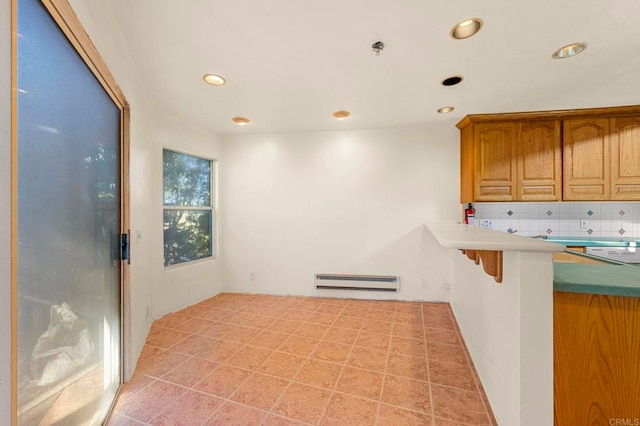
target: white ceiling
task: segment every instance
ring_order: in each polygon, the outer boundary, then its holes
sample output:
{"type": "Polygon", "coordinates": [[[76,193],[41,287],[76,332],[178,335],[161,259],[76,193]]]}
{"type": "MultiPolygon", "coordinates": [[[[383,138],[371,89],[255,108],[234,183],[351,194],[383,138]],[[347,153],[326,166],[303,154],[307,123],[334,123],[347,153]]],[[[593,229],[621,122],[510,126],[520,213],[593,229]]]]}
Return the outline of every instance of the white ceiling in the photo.
{"type": "Polygon", "coordinates": [[[458,0],[320,0],[226,0],[108,0],[130,49],[142,83],[150,99],[159,110],[206,127],[220,134],[259,133],[405,127],[461,118],[470,113],[521,111],[640,104],[640,0],[458,0]],[[468,17],[480,17],[485,23],[483,30],[468,40],[452,40],[448,33],[454,24],[468,17]],[[584,41],[590,46],[575,58],[553,60],[550,53],[567,43],[584,41]],[[229,81],[224,87],[211,87],[201,80],[204,73],[219,73],[229,81]],[[455,73],[466,77],[462,83],[453,87],[442,87],[439,81],[455,73]],[[351,110],[352,118],[340,122],[330,116],[338,109],[351,110]],[[233,115],[250,117],[252,124],[240,127],[231,122],[233,115]],[[375,57],[370,46],[381,39],[386,45],[382,55],[375,57]],[[450,104],[457,109],[445,117],[435,110],[450,104]]]}

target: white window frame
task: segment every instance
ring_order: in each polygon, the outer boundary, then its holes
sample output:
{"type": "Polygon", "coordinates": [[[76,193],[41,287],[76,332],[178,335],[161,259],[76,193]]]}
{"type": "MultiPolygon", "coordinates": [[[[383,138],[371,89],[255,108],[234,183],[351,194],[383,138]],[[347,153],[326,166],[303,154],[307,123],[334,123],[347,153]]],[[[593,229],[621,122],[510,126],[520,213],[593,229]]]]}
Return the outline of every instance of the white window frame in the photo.
{"type": "Polygon", "coordinates": [[[168,210],[179,211],[179,210],[198,211],[211,211],[210,241],[211,255],[191,260],[170,265],[164,265],[165,270],[175,269],[200,263],[211,261],[217,259],[217,237],[218,231],[217,208],[218,197],[217,174],[217,165],[218,161],[216,159],[194,154],[180,150],[167,147],[163,147],[162,150],[162,213],[163,220],[162,233],[163,236],[162,241],[163,263],[164,264],[165,253],[164,242],[164,212],[168,210]],[[164,204],[164,176],[165,172],[164,167],[164,151],[169,151],[175,153],[192,157],[202,160],[208,161],[210,165],[210,189],[209,206],[170,206],[164,204]]]}

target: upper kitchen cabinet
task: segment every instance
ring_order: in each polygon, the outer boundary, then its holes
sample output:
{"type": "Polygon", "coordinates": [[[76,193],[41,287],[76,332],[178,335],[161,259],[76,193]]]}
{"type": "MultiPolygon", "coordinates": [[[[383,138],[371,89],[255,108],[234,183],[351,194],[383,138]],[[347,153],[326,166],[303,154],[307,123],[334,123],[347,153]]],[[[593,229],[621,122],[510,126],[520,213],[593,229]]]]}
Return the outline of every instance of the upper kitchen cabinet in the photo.
{"type": "Polygon", "coordinates": [[[517,167],[514,161],[516,153],[517,123],[482,123],[475,126],[475,142],[474,146],[475,156],[475,172],[474,187],[475,201],[510,201],[515,199],[516,175],[517,167]]]}
{"type": "Polygon", "coordinates": [[[611,129],[610,137],[611,151],[611,174],[610,199],[615,200],[640,200],[640,116],[626,117],[612,118],[610,123],[611,129]]]}
{"type": "Polygon", "coordinates": [[[569,119],[563,121],[563,165],[564,173],[563,182],[564,200],[608,200],[610,195],[610,183],[609,128],[610,118],[585,118],[583,119],[569,119]]]}
{"type": "Polygon", "coordinates": [[[461,132],[461,202],[504,201],[573,201],[640,200],[640,106],[618,107],[574,110],[476,115],[469,115],[457,124],[461,132]]]}
{"type": "Polygon", "coordinates": [[[561,201],[562,189],[562,161],[561,124],[559,120],[551,120],[549,121],[532,121],[519,123],[520,129],[518,133],[517,152],[517,199],[523,201],[561,201]]]}
{"type": "Polygon", "coordinates": [[[561,150],[560,121],[554,120],[541,121],[469,123],[461,129],[461,202],[488,201],[557,201],[561,199],[561,150]]]}

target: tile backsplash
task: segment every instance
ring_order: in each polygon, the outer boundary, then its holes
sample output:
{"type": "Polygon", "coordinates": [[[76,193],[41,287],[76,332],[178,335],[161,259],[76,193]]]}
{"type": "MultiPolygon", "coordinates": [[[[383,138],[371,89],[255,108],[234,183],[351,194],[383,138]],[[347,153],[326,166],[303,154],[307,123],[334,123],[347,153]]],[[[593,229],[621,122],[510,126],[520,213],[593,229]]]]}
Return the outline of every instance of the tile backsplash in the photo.
{"type": "Polygon", "coordinates": [[[506,202],[502,203],[473,203],[476,211],[472,224],[479,226],[525,236],[544,235],[551,237],[613,237],[636,238],[640,237],[640,202],[506,202]]]}

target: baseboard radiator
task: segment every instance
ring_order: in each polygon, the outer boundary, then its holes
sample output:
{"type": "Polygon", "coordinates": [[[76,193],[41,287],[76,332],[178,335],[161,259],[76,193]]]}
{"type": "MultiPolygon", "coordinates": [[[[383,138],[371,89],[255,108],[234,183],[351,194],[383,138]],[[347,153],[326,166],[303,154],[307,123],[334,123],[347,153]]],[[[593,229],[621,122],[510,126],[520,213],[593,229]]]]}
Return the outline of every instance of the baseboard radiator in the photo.
{"type": "Polygon", "coordinates": [[[317,289],[359,290],[393,292],[398,292],[400,287],[400,277],[396,276],[368,275],[324,274],[315,274],[315,285],[317,289]]]}

